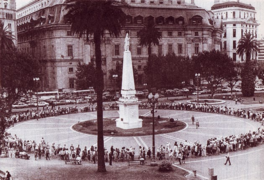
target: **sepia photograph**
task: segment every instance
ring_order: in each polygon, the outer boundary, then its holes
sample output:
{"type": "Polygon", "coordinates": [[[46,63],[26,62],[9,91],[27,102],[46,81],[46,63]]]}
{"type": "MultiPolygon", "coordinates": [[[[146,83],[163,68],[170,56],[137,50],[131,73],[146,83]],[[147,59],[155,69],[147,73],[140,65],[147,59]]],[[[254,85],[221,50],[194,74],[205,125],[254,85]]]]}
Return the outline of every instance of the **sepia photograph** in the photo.
{"type": "Polygon", "coordinates": [[[0,180],[263,180],[264,174],[264,0],[0,0],[0,180]]]}

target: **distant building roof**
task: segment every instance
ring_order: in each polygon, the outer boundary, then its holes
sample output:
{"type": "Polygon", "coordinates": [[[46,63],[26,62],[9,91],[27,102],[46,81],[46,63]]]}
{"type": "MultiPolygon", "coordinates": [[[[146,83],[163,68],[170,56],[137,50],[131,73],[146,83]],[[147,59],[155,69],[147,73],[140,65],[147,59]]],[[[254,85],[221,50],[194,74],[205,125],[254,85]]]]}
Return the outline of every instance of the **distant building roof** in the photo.
{"type": "Polygon", "coordinates": [[[251,4],[247,4],[235,1],[231,1],[227,2],[215,4],[211,7],[211,10],[222,9],[222,8],[235,7],[239,7],[249,9],[255,10],[255,6],[254,8],[251,4]]]}

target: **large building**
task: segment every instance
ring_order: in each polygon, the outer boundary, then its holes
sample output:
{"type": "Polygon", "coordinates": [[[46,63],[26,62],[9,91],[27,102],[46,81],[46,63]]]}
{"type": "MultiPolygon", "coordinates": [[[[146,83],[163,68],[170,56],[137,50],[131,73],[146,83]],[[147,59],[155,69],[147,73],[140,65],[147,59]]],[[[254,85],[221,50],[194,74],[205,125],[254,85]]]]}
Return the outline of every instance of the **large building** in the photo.
{"type": "MultiPolygon", "coordinates": [[[[236,50],[239,41],[243,35],[244,33],[249,32],[257,38],[257,29],[259,25],[257,22],[256,17],[256,13],[255,9],[252,5],[243,3],[238,0],[234,1],[218,0],[214,0],[214,4],[211,8],[214,14],[214,18],[217,19],[221,19],[223,23],[224,31],[222,39],[222,48],[234,61],[241,62],[245,61],[245,57],[242,58],[237,55],[236,50]]],[[[257,60],[257,54],[252,54],[252,58],[257,60]]]]}
{"type": "Polygon", "coordinates": [[[16,1],[14,0],[0,0],[0,19],[3,23],[4,21],[4,27],[8,27],[8,28],[12,33],[15,37],[14,42],[16,45],[16,37],[17,33],[16,26],[16,1]]]}
{"type": "MultiPolygon", "coordinates": [[[[146,65],[148,55],[146,47],[141,47],[138,43],[137,33],[143,27],[145,22],[150,19],[154,21],[162,36],[159,46],[152,47],[152,52],[156,54],[165,55],[169,53],[173,53],[183,56],[194,56],[205,50],[209,51],[215,49],[220,51],[221,45],[222,27],[220,19],[214,19],[212,12],[196,6],[194,0],[189,1],[181,0],[121,0],[126,2],[131,6],[122,8],[127,15],[126,24],[119,38],[111,38],[107,33],[103,39],[101,48],[102,52],[103,66],[105,84],[105,88],[113,86],[113,82],[109,80],[110,76],[109,70],[116,68],[117,62],[122,63],[123,51],[125,34],[129,32],[133,64],[139,73],[136,82],[137,87],[143,86],[144,80],[144,72],[143,70],[146,65]]],[[[66,13],[64,0],[36,0],[17,10],[18,40],[18,48],[31,54],[42,62],[42,76],[41,78],[42,90],[54,90],[58,89],[71,90],[76,88],[74,83],[76,67],[80,63],[88,63],[95,58],[94,45],[92,41],[88,42],[81,38],[80,39],[71,33],[69,25],[65,23],[64,16],[66,13]]]]}

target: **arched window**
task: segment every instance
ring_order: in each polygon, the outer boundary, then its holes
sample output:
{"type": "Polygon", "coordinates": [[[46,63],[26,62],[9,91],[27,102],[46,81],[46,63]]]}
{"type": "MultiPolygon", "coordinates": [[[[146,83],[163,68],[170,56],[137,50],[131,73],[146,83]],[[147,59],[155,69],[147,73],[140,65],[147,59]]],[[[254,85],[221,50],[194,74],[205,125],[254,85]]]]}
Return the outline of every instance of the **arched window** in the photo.
{"type": "Polygon", "coordinates": [[[183,25],[184,23],[184,18],[181,16],[175,19],[175,23],[179,25],[183,25]]]}
{"type": "Polygon", "coordinates": [[[191,22],[190,23],[194,25],[202,24],[202,20],[203,18],[201,16],[197,15],[195,17],[194,15],[191,19],[191,22]]]}
{"type": "Polygon", "coordinates": [[[132,24],[132,16],[128,15],[126,17],[126,24],[132,24]]]}
{"type": "Polygon", "coordinates": [[[141,16],[136,16],[134,19],[135,23],[138,24],[142,24],[143,22],[143,17],[141,16]]]}
{"type": "Polygon", "coordinates": [[[156,18],[156,24],[164,24],[164,17],[160,16],[156,18]]]}
{"type": "Polygon", "coordinates": [[[174,24],[174,19],[171,15],[170,17],[166,18],[166,24],[174,24]]]}
{"type": "Polygon", "coordinates": [[[154,22],[154,17],[153,16],[149,16],[145,18],[145,23],[150,22],[154,22]]]}

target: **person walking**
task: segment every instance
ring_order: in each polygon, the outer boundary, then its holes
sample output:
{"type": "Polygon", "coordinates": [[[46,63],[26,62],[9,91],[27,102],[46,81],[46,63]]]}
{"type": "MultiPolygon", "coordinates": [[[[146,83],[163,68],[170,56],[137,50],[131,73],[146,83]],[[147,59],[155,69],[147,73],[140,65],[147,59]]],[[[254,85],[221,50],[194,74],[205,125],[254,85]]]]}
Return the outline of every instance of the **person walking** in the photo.
{"type": "Polygon", "coordinates": [[[5,180],[11,180],[11,173],[10,175],[9,171],[6,171],[5,180]]]}
{"type": "Polygon", "coordinates": [[[196,124],[196,129],[200,128],[199,127],[199,121],[197,119],[196,124]]]}
{"type": "Polygon", "coordinates": [[[227,153],[226,157],[226,161],[224,165],[226,165],[229,161],[229,165],[231,165],[231,163],[229,153],[227,153]]]}
{"type": "Polygon", "coordinates": [[[194,125],[195,119],[193,115],[192,115],[191,119],[192,121],[192,125],[194,125]]]}

